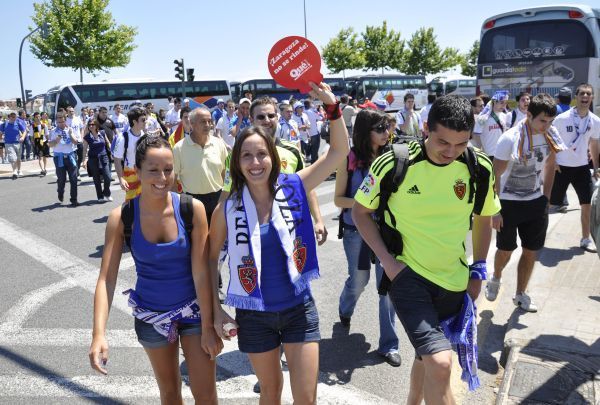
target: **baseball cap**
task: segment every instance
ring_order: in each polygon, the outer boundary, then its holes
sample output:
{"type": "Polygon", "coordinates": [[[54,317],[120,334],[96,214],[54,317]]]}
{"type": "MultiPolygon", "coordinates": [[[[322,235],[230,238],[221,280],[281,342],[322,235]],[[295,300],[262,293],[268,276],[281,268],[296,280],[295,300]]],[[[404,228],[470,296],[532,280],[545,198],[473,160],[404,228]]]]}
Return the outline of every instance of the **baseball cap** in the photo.
{"type": "Polygon", "coordinates": [[[238,105],[240,105],[246,103],[251,104],[251,101],[247,98],[242,98],[241,100],[240,98],[238,105]]]}
{"type": "Polygon", "coordinates": [[[562,87],[559,91],[559,96],[568,97],[572,97],[572,92],[570,88],[568,87],[562,87]]]}
{"type": "Polygon", "coordinates": [[[374,103],[370,101],[368,101],[363,104],[359,105],[360,108],[365,109],[370,109],[377,110],[379,109],[377,105],[374,103]]]}
{"type": "Polygon", "coordinates": [[[188,103],[190,101],[189,98],[185,98],[184,101],[184,103],[188,103]]]}
{"type": "Polygon", "coordinates": [[[224,103],[224,100],[220,98],[217,100],[217,104],[222,103],[224,103]]]}
{"type": "Polygon", "coordinates": [[[304,104],[300,102],[296,102],[296,104],[295,102],[293,106],[294,110],[295,110],[300,107],[304,108],[304,104]]]}

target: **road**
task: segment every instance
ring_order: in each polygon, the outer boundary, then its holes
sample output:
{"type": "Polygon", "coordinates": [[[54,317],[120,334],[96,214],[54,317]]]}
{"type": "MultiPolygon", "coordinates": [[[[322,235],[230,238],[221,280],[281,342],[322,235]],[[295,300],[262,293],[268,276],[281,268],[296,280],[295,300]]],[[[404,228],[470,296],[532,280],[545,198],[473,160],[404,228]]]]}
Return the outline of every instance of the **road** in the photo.
{"type": "MultiPolygon", "coordinates": [[[[133,321],[123,295],[116,293],[108,327],[110,353],[108,378],[97,374],[89,367],[87,355],[91,337],[93,294],[102,251],[105,225],[109,211],[123,201],[123,192],[113,183],[115,202],[97,204],[92,182],[85,176],[79,186],[80,207],[74,208],[59,204],[56,198],[56,180],[52,169],[45,178],[39,177],[36,170],[15,181],[0,174],[0,297],[0,404],[84,403],[129,404],[159,403],[159,396],[150,365],[133,332],[133,321]]],[[[377,296],[373,277],[359,302],[349,330],[340,325],[337,312],[338,298],[347,274],[345,257],[341,241],[337,239],[337,209],[333,203],[334,180],[322,184],[317,191],[329,234],[329,240],[318,249],[322,277],[311,285],[319,312],[321,324],[319,404],[379,404],[404,403],[407,395],[410,367],[414,353],[398,321],[397,328],[403,365],[397,368],[390,367],[376,352],[378,339],[377,296]]],[[[255,378],[245,355],[238,351],[236,342],[232,340],[218,358],[218,392],[221,404],[256,404],[258,396],[252,392],[255,378]]],[[[131,255],[124,254],[117,291],[127,290],[136,281],[131,255]]],[[[479,393],[483,402],[492,402],[496,376],[492,373],[482,376],[487,389],[479,393]]],[[[465,389],[455,369],[453,385],[460,403],[465,396],[465,389]]],[[[284,391],[284,401],[291,404],[291,391],[287,382],[284,391]]],[[[501,339],[502,328],[492,328],[491,338],[501,339]]],[[[184,384],[184,398],[192,404],[191,393],[184,384]]],[[[185,373],[185,363],[182,357],[182,368],[185,373]]],[[[480,328],[480,334],[489,335],[480,328]]]]}

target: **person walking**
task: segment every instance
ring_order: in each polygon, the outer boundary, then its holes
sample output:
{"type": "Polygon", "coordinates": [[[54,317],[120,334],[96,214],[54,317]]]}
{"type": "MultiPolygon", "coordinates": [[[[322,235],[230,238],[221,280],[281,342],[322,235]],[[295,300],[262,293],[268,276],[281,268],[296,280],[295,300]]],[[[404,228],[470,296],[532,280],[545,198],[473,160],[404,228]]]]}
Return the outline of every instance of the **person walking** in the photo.
{"type": "Polygon", "coordinates": [[[78,200],[77,167],[77,156],[76,152],[78,143],[80,138],[72,127],[67,126],[67,117],[61,113],[57,113],[56,118],[56,128],[51,132],[50,137],[49,144],[53,149],[53,157],[57,180],[57,187],[58,199],[61,204],[64,200],[64,194],[67,175],[68,175],[70,186],[70,199],[71,207],[77,207],[79,204],[78,200]]]}
{"type": "Polygon", "coordinates": [[[110,188],[112,178],[111,178],[109,157],[107,151],[110,147],[110,141],[104,130],[99,130],[100,124],[98,118],[88,121],[84,131],[83,144],[83,164],[94,183],[98,202],[113,201],[110,188]]]}

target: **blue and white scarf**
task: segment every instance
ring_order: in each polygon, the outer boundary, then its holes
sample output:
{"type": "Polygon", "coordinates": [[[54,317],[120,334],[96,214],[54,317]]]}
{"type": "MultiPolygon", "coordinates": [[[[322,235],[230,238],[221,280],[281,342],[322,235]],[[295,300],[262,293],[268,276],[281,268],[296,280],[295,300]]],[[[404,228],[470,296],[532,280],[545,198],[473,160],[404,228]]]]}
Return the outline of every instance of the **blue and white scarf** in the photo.
{"type": "Polygon", "coordinates": [[[465,292],[463,305],[460,312],[456,315],[441,322],[440,325],[446,337],[452,345],[457,354],[462,371],[461,380],[468,382],[469,390],[473,391],[480,386],[480,381],[477,375],[478,363],[477,330],[477,310],[475,305],[469,294],[465,292]]]}
{"type": "Polygon", "coordinates": [[[168,339],[169,343],[176,342],[178,335],[178,326],[183,320],[190,321],[196,320],[200,321],[200,307],[196,298],[191,300],[181,307],[167,312],[158,312],[146,309],[139,305],[139,297],[134,289],[129,289],[123,292],[124,295],[129,295],[128,306],[132,308],[132,315],[142,321],[153,325],[154,329],[160,334],[168,339]]]}
{"type": "Polygon", "coordinates": [[[587,132],[591,130],[591,114],[588,112],[586,116],[582,118],[580,117],[576,107],[572,107],[570,111],[570,117],[573,123],[576,135],[568,147],[573,149],[574,151],[577,149],[578,145],[580,139],[584,139],[587,132]]]}
{"type": "MultiPolygon", "coordinates": [[[[229,258],[230,280],[225,303],[236,308],[263,311],[265,310],[264,301],[260,287],[261,281],[261,249],[260,226],[255,205],[247,188],[243,187],[241,200],[234,194],[226,201],[225,208],[227,228],[227,242],[229,258]]],[[[275,195],[270,220],[277,232],[283,249],[287,256],[287,271],[295,290],[297,296],[308,288],[310,281],[319,277],[315,236],[305,191],[300,178],[295,174],[280,174],[275,189],[275,195]]]]}

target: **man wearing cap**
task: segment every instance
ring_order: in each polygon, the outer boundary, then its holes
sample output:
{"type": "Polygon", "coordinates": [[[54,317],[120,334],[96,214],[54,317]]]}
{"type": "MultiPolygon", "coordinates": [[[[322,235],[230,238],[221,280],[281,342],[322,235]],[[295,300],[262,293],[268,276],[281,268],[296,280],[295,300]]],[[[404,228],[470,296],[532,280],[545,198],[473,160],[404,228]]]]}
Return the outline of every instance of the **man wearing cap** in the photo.
{"type": "Polygon", "coordinates": [[[404,97],[404,102],[405,106],[403,110],[398,111],[396,115],[397,127],[403,135],[418,138],[422,137],[423,125],[420,114],[414,110],[415,102],[414,94],[408,93],[404,97]]]}
{"type": "Polygon", "coordinates": [[[218,99],[217,102],[217,106],[214,110],[211,115],[212,116],[213,124],[214,125],[216,126],[219,121],[219,120],[225,113],[225,103],[223,99],[218,99]]]}
{"type": "Polygon", "coordinates": [[[230,135],[234,138],[245,128],[251,125],[249,117],[250,110],[251,100],[247,98],[242,98],[239,102],[238,108],[236,114],[230,122],[229,127],[229,131],[230,135]]]}
{"type": "Polygon", "coordinates": [[[485,106],[483,111],[476,117],[475,124],[473,131],[473,141],[475,145],[479,147],[493,160],[498,140],[507,128],[507,118],[505,112],[509,95],[508,91],[502,90],[495,93],[489,103],[485,106]]]}
{"type": "Polygon", "coordinates": [[[570,88],[568,87],[562,87],[559,92],[557,98],[558,98],[558,102],[557,109],[558,114],[562,113],[569,110],[572,107],[570,106],[572,99],[572,92],[570,88]]]}
{"type": "Polygon", "coordinates": [[[343,94],[340,98],[340,107],[342,111],[342,116],[346,126],[350,138],[352,138],[353,128],[352,119],[357,113],[356,109],[348,102],[352,99],[348,94],[343,94]]]}
{"type": "MultiPolygon", "coordinates": [[[[598,169],[599,165],[598,158],[600,147],[600,118],[589,110],[593,99],[593,87],[589,84],[582,84],[577,87],[575,94],[576,106],[558,115],[553,124],[559,132],[568,149],[558,153],[556,158],[557,166],[550,202],[554,205],[562,205],[569,183],[573,186],[577,194],[581,208],[581,219],[582,237],[580,241],[580,248],[592,252],[596,251],[594,243],[590,238],[590,220],[592,191],[591,182],[599,179],[598,169]],[[592,159],[593,175],[590,175],[588,156],[588,148],[592,159]]],[[[561,211],[566,212],[566,207],[561,211]]]]}
{"type": "Polygon", "coordinates": [[[189,98],[185,98],[184,101],[183,106],[186,107],[190,108],[190,102],[189,98]]]}
{"type": "Polygon", "coordinates": [[[310,123],[307,115],[304,111],[304,105],[300,102],[295,102],[293,106],[293,114],[292,118],[294,119],[298,126],[302,154],[308,158],[309,148],[308,142],[309,138],[310,123]]]}
{"type": "Polygon", "coordinates": [[[22,142],[25,140],[26,128],[21,122],[17,122],[17,116],[15,112],[10,112],[8,116],[8,120],[0,124],[0,132],[4,137],[7,160],[11,165],[13,171],[12,178],[13,180],[17,179],[21,166],[21,152],[22,142]]]}

